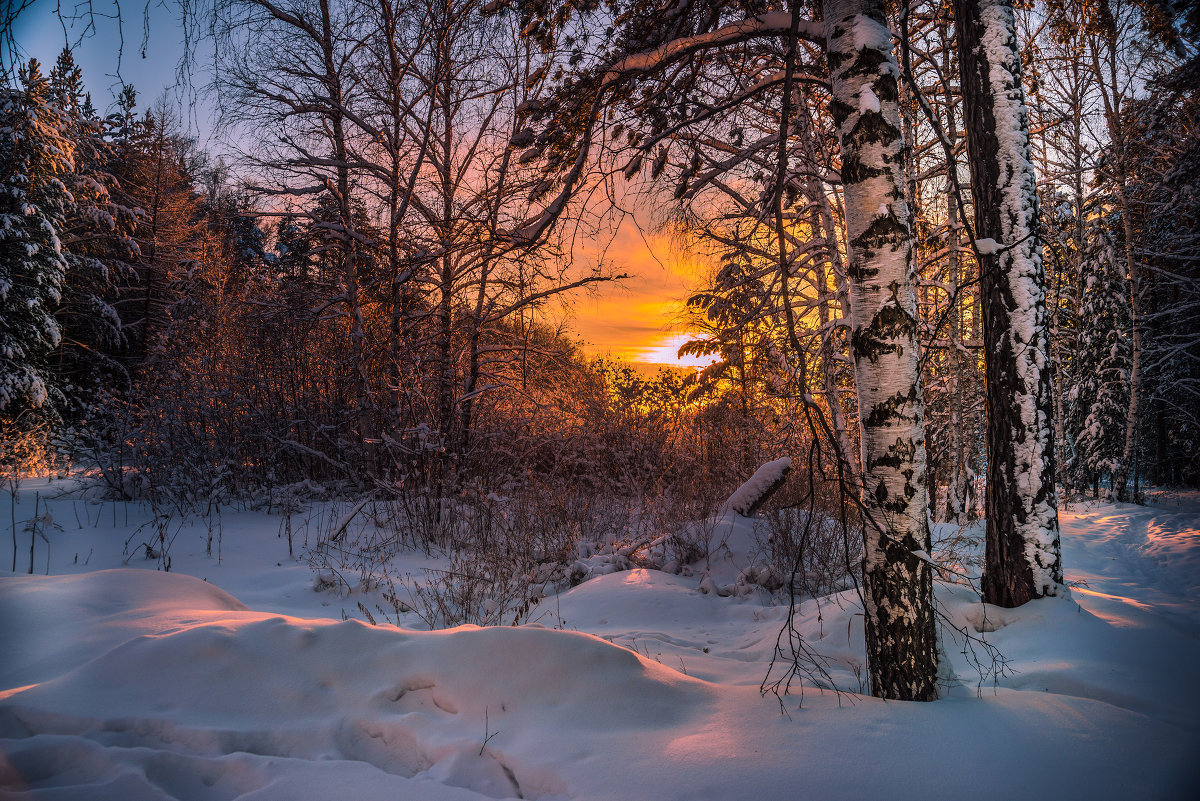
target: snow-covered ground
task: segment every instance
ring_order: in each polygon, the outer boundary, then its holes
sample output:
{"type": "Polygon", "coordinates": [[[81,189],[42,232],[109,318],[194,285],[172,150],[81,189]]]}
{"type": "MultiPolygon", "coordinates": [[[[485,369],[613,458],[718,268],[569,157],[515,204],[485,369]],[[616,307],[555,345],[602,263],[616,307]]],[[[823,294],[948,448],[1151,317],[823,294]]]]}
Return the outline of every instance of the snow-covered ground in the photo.
{"type": "MultiPolygon", "coordinates": [[[[429,632],[361,622],[357,596],[316,589],[309,565],[289,558],[278,515],[227,511],[220,517],[220,560],[207,554],[208,526],[201,520],[177,530],[168,574],[144,556],[150,512],[141,506],[90,502],[47,482],[26,482],[14,513],[5,494],[0,502],[0,533],[17,520],[18,573],[0,573],[0,797],[60,799],[623,799],[836,799],[1195,798],[1200,787],[1200,495],[1159,495],[1151,507],[1080,503],[1063,512],[1063,555],[1072,597],[1039,601],[1018,610],[985,609],[962,587],[940,586],[938,596],[949,617],[994,644],[1007,660],[1008,674],[981,688],[962,646],[945,637],[950,685],[943,700],[926,704],[884,702],[852,692],[763,697],[758,691],[788,611],[760,590],[726,596],[702,591],[733,580],[750,557],[751,523],[734,517],[720,524],[711,579],[638,569],[608,573],[542,602],[528,626],[429,632]],[[37,540],[33,576],[26,575],[34,501],[47,518],[49,551],[37,540]]],[[[857,690],[862,669],[862,625],[853,591],[802,605],[795,624],[843,690],[857,690]]],[[[416,553],[404,568],[414,573],[436,562],[416,553]]]]}

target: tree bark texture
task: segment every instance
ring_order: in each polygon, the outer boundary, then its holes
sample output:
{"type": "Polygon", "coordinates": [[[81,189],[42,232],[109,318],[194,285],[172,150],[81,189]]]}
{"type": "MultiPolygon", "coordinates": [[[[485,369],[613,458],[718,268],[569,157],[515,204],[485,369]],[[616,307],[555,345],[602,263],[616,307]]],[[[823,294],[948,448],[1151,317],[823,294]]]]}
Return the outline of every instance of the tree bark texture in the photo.
{"type": "Polygon", "coordinates": [[[980,277],[984,324],[987,423],[986,547],[983,601],[1006,607],[1015,607],[1035,598],[1061,593],[1062,572],[1054,479],[1053,405],[1048,315],[1037,218],[1037,196],[1011,0],[956,0],[955,8],[977,240],[981,240],[980,277]]]}
{"type": "Polygon", "coordinates": [[[874,696],[902,700],[931,700],[937,697],[938,655],[930,564],[917,554],[929,552],[928,499],[916,314],[915,279],[911,248],[910,212],[904,198],[903,171],[905,148],[899,121],[898,68],[885,20],[883,0],[828,0],[824,4],[833,100],[829,103],[840,139],[849,258],[852,344],[860,417],[864,508],[870,520],[864,528],[863,587],[868,666],[874,696]]]}

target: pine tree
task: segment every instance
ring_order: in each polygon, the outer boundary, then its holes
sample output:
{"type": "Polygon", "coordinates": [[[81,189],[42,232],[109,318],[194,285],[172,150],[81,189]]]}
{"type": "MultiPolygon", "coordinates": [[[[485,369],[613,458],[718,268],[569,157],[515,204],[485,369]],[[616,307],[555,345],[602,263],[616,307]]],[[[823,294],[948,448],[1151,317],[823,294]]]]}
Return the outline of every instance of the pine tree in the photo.
{"type": "Polygon", "coordinates": [[[763,320],[768,292],[758,267],[735,248],[727,254],[710,287],[688,298],[688,306],[694,317],[693,325],[702,334],[679,348],[679,356],[714,356],[716,361],[700,373],[689,379],[695,397],[716,392],[723,381],[736,396],[743,417],[748,417],[756,398],[761,397],[764,385],[773,378],[768,356],[778,332],[771,330],[769,321],[763,320]]]}
{"type": "Polygon", "coordinates": [[[19,89],[0,82],[0,411],[6,422],[22,418],[29,412],[35,417],[57,417],[65,399],[49,363],[50,354],[61,338],[60,326],[53,315],[60,300],[68,266],[60,238],[72,198],[63,180],[73,169],[74,146],[67,135],[68,117],[53,100],[50,83],[35,59],[19,71],[19,89]]]}
{"type": "Polygon", "coordinates": [[[985,507],[987,526],[983,599],[1009,608],[1059,591],[1062,575],[1055,481],[1049,325],[1037,214],[1037,197],[1012,0],[956,0],[955,7],[964,109],[970,158],[984,325],[988,462],[985,507]]]}

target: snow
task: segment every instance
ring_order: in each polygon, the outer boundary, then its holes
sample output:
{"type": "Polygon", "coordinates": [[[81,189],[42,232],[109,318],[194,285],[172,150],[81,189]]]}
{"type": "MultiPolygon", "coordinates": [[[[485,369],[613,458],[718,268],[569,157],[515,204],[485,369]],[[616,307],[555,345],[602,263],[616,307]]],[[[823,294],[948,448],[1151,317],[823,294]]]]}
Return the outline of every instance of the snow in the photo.
{"type": "Polygon", "coordinates": [[[879,99],[874,92],[869,84],[863,84],[860,88],[858,110],[860,114],[871,113],[880,113],[881,107],[879,99]]]}
{"type": "MultiPolygon", "coordinates": [[[[1200,697],[1193,670],[1200,658],[1200,493],[1153,496],[1151,507],[1089,502],[1062,509],[1064,566],[1074,591],[1011,610],[983,606],[965,586],[938,585],[938,598],[950,619],[998,647],[1011,667],[995,686],[979,683],[956,639],[943,633],[947,675],[957,681],[934,703],[883,702],[857,693],[863,653],[861,608],[853,590],[802,603],[793,623],[824,658],[843,695],[813,689],[778,700],[758,694],[788,606],[759,588],[744,594],[701,593],[701,582],[727,588],[761,557],[762,523],[730,514],[705,522],[709,554],[680,574],[638,569],[607,573],[544,601],[530,626],[422,631],[341,619],[375,595],[314,590],[309,566],[289,558],[278,515],[228,509],[222,513],[222,560],[206,555],[207,522],[188,521],[174,541],[170,574],[137,554],[124,565],[123,545],[152,515],[141,506],[89,501],[55,483],[25,482],[15,511],[0,501],[0,521],[53,514],[49,575],[0,574],[0,793],[5,798],[244,799],[699,799],[996,798],[1026,797],[1050,787],[1060,799],[1185,798],[1196,787],[1200,697]]],[[[399,568],[415,571],[438,560],[412,553],[399,568]]],[[[19,532],[19,570],[28,556],[28,539],[19,532]]],[[[44,572],[47,558],[40,539],[34,565],[44,572]]],[[[346,525],[369,525],[362,514],[346,525]]]]}
{"type": "MultiPolygon", "coordinates": [[[[888,52],[892,48],[891,33],[887,28],[865,14],[861,13],[854,3],[848,3],[849,9],[838,9],[831,15],[831,19],[840,19],[839,25],[850,25],[850,45],[855,52],[867,49],[888,52]],[[841,18],[841,14],[851,9],[853,17],[849,19],[841,18]]],[[[898,67],[893,60],[880,66],[881,74],[890,74],[898,77],[898,67]]]]}
{"type": "Polygon", "coordinates": [[[751,477],[734,492],[722,507],[744,516],[751,515],[764,498],[782,482],[792,466],[792,459],[786,456],[761,465],[751,477]]]}
{"type": "Polygon", "coordinates": [[[980,238],[975,240],[975,245],[976,249],[980,255],[992,255],[1000,251],[1004,247],[993,238],[980,238]]]}

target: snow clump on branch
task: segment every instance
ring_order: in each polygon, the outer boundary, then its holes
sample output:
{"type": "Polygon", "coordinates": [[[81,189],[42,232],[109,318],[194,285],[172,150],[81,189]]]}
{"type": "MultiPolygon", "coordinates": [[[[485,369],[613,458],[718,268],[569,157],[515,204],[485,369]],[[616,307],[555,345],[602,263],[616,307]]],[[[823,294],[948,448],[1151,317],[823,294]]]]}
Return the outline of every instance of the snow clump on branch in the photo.
{"type": "Polygon", "coordinates": [[[792,466],[792,458],[784,457],[765,464],[758,468],[753,475],[734,492],[723,506],[723,510],[728,510],[747,517],[752,516],[784,482],[792,466]]]}

